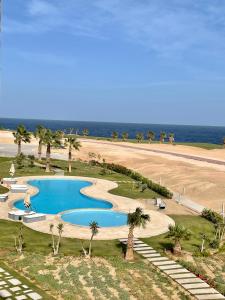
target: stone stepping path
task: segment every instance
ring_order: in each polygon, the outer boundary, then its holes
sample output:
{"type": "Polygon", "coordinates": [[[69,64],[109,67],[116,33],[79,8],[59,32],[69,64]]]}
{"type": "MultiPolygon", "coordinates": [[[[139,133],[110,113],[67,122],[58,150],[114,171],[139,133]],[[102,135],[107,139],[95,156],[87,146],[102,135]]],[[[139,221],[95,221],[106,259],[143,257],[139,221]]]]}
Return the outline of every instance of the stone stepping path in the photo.
{"type": "Polygon", "coordinates": [[[4,269],[0,267],[0,299],[13,300],[38,300],[43,299],[43,297],[34,291],[26,285],[25,285],[19,280],[9,273],[4,269]]]}
{"type": "MultiPolygon", "coordinates": [[[[225,297],[216,290],[208,285],[207,283],[174,261],[166,257],[161,256],[161,254],[156,251],[151,247],[143,242],[135,238],[134,241],[134,250],[145,258],[155,266],[175,281],[193,296],[199,300],[208,300],[225,299],[225,297]]],[[[118,240],[123,244],[127,244],[127,238],[118,240]]]]}

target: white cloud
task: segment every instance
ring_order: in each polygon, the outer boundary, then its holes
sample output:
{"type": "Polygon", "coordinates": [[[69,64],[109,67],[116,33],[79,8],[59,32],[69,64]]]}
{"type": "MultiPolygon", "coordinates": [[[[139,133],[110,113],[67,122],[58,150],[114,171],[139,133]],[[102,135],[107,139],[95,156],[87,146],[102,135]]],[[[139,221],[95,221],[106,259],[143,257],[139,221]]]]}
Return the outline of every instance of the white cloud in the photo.
{"type": "Polygon", "coordinates": [[[49,2],[41,0],[32,0],[32,1],[28,3],[28,11],[31,16],[37,16],[50,15],[54,15],[58,13],[58,11],[57,7],[53,5],[49,2]]]}

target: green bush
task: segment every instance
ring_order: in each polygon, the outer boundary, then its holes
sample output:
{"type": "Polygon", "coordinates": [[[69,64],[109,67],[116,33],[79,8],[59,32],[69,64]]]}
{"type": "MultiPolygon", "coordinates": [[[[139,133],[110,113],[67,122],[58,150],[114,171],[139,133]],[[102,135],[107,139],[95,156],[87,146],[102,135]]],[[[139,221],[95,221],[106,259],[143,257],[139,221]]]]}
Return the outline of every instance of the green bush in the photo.
{"type": "Polygon", "coordinates": [[[213,223],[214,224],[222,223],[223,221],[223,219],[221,215],[216,212],[209,209],[207,209],[205,208],[202,212],[201,216],[206,219],[213,223]]]}

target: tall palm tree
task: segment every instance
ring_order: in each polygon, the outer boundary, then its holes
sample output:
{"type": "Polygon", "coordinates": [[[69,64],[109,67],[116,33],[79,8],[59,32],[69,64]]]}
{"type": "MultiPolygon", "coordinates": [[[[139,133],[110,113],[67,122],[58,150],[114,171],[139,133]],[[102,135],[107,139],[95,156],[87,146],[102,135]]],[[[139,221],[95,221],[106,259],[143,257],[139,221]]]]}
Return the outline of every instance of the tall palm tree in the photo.
{"type": "Polygon", "coordinates": [[[143,214],[143,209],[141,208],[136,208],[136,209],[133,213],[129,213],[128,216],[127,223],[129,227],[129,231],[127,244],[127,248],[125,258],[127,260],[133,260],[134,257],[133,252],[133,239],[134,235],[133,234],[135,227],[145,227],[148,221],[149,223],[150,219],[150,216],[147,214],[143,214]]]}
{"type": "Polygon", "coordinates": [[[175,137],[174,133],[169,133],[169,142],[172,146],[174,142],[175,141],[175,137]]]}
{"type": "Polygon", "coordinates": [[[75,136],[68,136],[68,138],[66,138],[65,142],[65,146],[68,146],[68,172],[71,173],[72,171],[72,150],[74,149],[79,151],[79,150],[81,146],[80,142],[78,142],[75,136]]]}
{"type": "Polygon", "coordinates": [[[48,129],[47,128],[44,136],[43,143],[44,144],[46,145],[46,172],[50,172],[50,168],[51,152],[51,148],[54,147],[58,147],[62,145],[62,135],[58,132],[57,131],[53,132],[52,130],[48,129]]]}
{"type": "Polygon", "coordinates": [[[123,132],[122,135],[122,140],[125,141],[128,139],[129,135],[127,132],[123,132]]]}
{"type": "Polygon", "coordinates": [[[88,136],[89,135],[89,131],[86,127],[85,130],[84,128],[82,132],[83,136],[88,136]]]}
{"type": "Polygon", "coordinates": [[[175,224],[177,225],[169,225],[169,232],[167,236],[167,237],[172,238],[172,239],[174,242],[173,250],[174,254],[181,254],[182,250],[181,244],[181,240],[189,240],[191,236],[192,232],[183,226],[179,224],[175,224]]]}
{"type": "Polygon", "coordinates": [[[37,140],[38,138],[38,160],[41,161],[42,151],[42,147],[44,143],[44,139],[46,131],[46,128],[41,125],[40,125],[38,126],[37,127],[35,133],[34,131],[34,136],[37,140]]]}
{"type": "Polygon", "coordinates": [[[114,131],[112,133],[112,138],[115,140],[117,140],[119,136],[118,132],[114,131]]]}
{"type": "Polygon", "coordinates": [[[152,144],[152,142],[155,138],[155,133],[152,131],[148,131],[147,134],[147,138],[150,144],[151,142],[152,144]]]}
{"type": "Polygon", "coordinates": [[[144,137],[143,133],[140,132],[136,134],[136,139],[138,142],[139,143],[143,141],[144,137]]]}
{"type": "Polygon", "coordinates": [[[14,139],[15,137],[14,143],[18,145],[17,155],[20,155],[21,153],[21,146],[22,142],[26,143],[30,143],[31,139],[31,135],[27,130],[23,124],[22,124],[18,126],[16,132],[13,132],[14,139]]]}
{"type": "Polygon", "coordinates": [[[167,136],[165,132],[161,132],[160,135],[160,143],[164,143],[165,140],[167,136]]]}
{"type": "Polygon", "coordinates": [[[100,228],[97,222],[94,221],[89,224],[89,225],[91,232],[91,237],[89,245],[89,251],[88,255],[90,259],[91,256],[92,246],[92,241],[95,235],[97,235],[99,230],[98,229],[100,228]]]}

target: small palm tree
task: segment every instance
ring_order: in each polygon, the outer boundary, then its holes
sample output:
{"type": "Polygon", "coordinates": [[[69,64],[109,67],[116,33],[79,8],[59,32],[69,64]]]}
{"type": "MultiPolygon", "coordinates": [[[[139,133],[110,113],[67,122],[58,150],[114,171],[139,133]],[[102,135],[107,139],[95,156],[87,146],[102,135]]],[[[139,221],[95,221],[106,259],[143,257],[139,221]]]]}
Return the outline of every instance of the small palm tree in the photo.
{"type": "Polygon", "coordinates": [[[118,132],[114,131],[112,133],[112,138],[115,140],[117,140],[119,136],[118,132]]]}
{"type": "Polygon", "coordinates": [[[175,224],[177,225],[169,225],[169,232],[167,236],[168,238],[172,238],[172,239],[174,242],[173,250],[174,254],[181,254],[182,250],[181,244],[181,240],[189,240],[191,236],[191,231],[187,229],[183,226],[179,224],[175,224]]]}
{"type": "Polygon", "coordinates": [[[43,142],[46,146],[46,172],[50,172],[50,168],[51,152],[51,148],[54,147],[58,147],[62,145],[62,134],[59,132],[53,132],[52,130],[48,129],[47,128],[44,137],[43,142]]]}
{"type": "Polygon", "coordinates": [[[31,134],[28,132],[23,124],[22,124],[18,126],[16,132],[13,132],[14,139],[15,137],[14,143],[18,145],[18,148],[17,155],[20,155],[21,153],[21,146],[22,142],[26,143],[30,143],[31,139],[31,134]]]}
{"type": "Polygon", "coordinates": [[[160,135],[160,143],[164,143],[165,140],[167,136],[165,132],[161,132],[160,135]]]}
{"type": "Polygon", "coordinates": [[[42,152],[42,148],[44,141],[45,134],[46,132],[46,128],[41,125],[40,125],[38,126],[37,127],[35,133],[34,131],[34,136],[37,140],[38,138],[38,160],[41,161],[42,152]]]}
{"type": "Polygon", "coordinates": [[[62,224],[64,223],[59,223],[57,227],[58,233],[58,239],[56,243],[55,238],[53,231],[54,227],[54,225],[52,224],[50,224],[50,230],[52,237],[52,245],[53,255],[57,255],[59,253],[59,249],[62,235],[64,225],[62,224]]]}
{"type": "Polygon", "coordinates": [[[201,232],[200,235],[200,237],[202,241],[201,245],[200,252],[203,253],[205,249],[205,242],[208,241],[208,237],[205,233],[201,232]]]}
{"type": "Polygon", "coordinates": [[[136,140],[139,142],[137,143],[141,143],[143,141],[144,137],[143,133],[140,132],[136,134],[136,140]]]}
{"type": "Polygon", "coordinates": [[[122,135],[122,140],[125,141],[128,139],[129,135],[127,132],[123,132],[122,135]]]}
{"type": "Polygon", "coordinates": [[[83,136],[88,136],[89,135],[89,131],[86,127],[85,130],[84,128],[82,132],[83,136]]]}
{"type": "Polygon", "coordinates": [[[147,134],[147,138],[150,144],[151,142],[152,144],[152,142],[155,138],[155,133],[152,131],[148,131],[147,134]]]}
{"type": "Polygon", "coordinates": [[[71,173],[72,171],[72,150],[74,149],[79,151],[79,150],[81,146],[80,142],[78,142],[75,136],[69,136],[65,141],[65,145],[68,146],[68,172],[71,173]]]}
{"type": "Polygon", "coordinates": [[[127,224],[129,227],[129,231],[127,244],[127,248],[126,252],[125,259],[129,261],[134,259],[133,250],[133,239],[134,235],[133,234],[135,227],[145,227],[148,221],[149,223],[150,221],[150,216],[147,214],[143,214],[143,212],[142,208],[136,208],[136,209],[133,213],[129,213],[128,215],[127,224]]]}
{"type": "Polygon", "coordinates": [[[169,133],[169,142],[172,146],[173,145],[175,140],[175,136],[174,133],[169,133]]]}
{"type": "Polygon", "coordinates": [[[91,232],[91,237],[89,245],[89,250],[88,255],[89,259],[91,257],[92,247],[92,241],[94,237],[95,236],[97,235],[99,230],[97,230],[101,227],[99,227],[97,222],[94,221],[89,224],[89,225],[91,232]]]}

